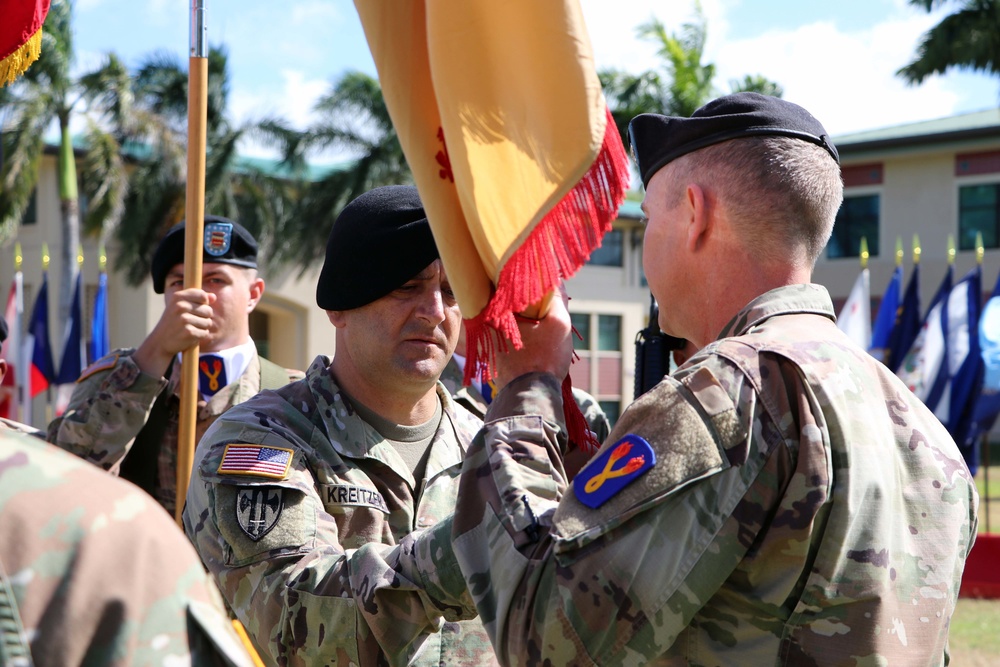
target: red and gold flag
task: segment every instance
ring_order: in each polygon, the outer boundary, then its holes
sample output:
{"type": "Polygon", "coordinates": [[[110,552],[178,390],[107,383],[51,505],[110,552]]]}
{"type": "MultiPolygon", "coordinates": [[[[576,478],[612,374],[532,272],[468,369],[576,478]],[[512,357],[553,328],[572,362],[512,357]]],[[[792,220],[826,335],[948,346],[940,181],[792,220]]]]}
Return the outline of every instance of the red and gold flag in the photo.
{"type": "Polygon", "coordinates": [[[10,84],[27,69],[40,55],[42,36],[42,27],[50,6],[50,0],[0,0],[0,85],[10,84]]]}
{"type": "Polygon", "coordinates": [[[520,339],[514,315],[539,302],[586,261],[614,220],[629,183],[628,158],[603,97],[579,0],[464,0],[460,2],[355,0],[381,83],[384,98],[426,210],[433,234],[466,322],[468,346],[467,381],[478,361],[492,356],[490,329],[519,347],[520,339]]]}

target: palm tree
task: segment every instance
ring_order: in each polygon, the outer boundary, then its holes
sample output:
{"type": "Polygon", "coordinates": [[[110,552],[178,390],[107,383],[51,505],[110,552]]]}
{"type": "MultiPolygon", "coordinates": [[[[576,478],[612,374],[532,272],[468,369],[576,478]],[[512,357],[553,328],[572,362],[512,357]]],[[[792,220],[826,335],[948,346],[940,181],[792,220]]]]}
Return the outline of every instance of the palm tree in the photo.
{"type": "MultiPolygon", "coordinates": [[[[674,116],[689,116],[716,94],[713,84],[716,65],[702,62],[707,35],[707,23],[700,2],[696,2],[692,20],[683,25],[679,34],[668,33],[665,26],[659,19],[653,18],[637,27],[637,37],[658,44],[657,54],[663,62],[661,70],[650,70],[637,74],[611,69],[599,71],[599,77],[613,117],[624,142],[628,146],[627,127],[632,118],[641,113],[655,113],[674,116]]],[[[749,76],[730,82],[731,92],[748,91],[780,96],[784,93],[779,85],[760,75],[749,76]]]]}
{"type": "MultiPolygon", "coordinates": [[[[131,284],[139,284],[148,276],[152,251],[168,228],[184,218],[186,198],[187,66],[172,54],[154,53],[144,59],[134,75],[135,99],[130,118],[118,118],[118,126],[124,151],[134,159],[135,165],[130,178],[130,188],[116,236],[119,249],[117,264],[131,284]]],[[[253,138],[266,144],[285,140],[284,121],[278,118],[236,126],[226,115],[229,92],[228,52],[224,47],[211,47],[208,55],[207,148],[205,187],[206,212],[236,219],[255,235],[261,246],[261,260],[267,267],[275,267],[274,239],[283,237],[279,230],[289,223],[297,193],[295,180],[288,171],[280,172],[264,164],[239,157],[237,150],[242,140],[253,138]]]]}
{"type": "Polygon", "coordinates": [[[73,142],[70,133],[70,121],[75,116],[82,116],[86,123],[86,145],[82,165],[84,191],[90,202],[86,224],[86,230],[100,229],[105,223],[113,224],[120,211],[126,183],[123,164],[113,138],[104,130],[107,104],[125,114],[130,99],[128,73],[116,57],[110,55],[98,70],[74,80],[71,74],[74,55],[71,25],[72,7],[70,0],[53,0],[44,25],[42,53],[38,60],[0,99],[4,107],[2,146],[3,163],[0,170],[3,186],[0,190],[0,241],[15,234],[38,182],[40,162],[48,128],[55,124],[59,128],[58,175],[60,199],[62,247],[60,258],[60,326],[68,315],[77,268],[76,256],[80,237],[79,191],[73,142]]]}
{"type": "MultiPolygon", "coordinates": [[[[910,84],[919,84],[932,74],[942,74],[952,68],[966,68],[994,75],[1000,74],[1000,0],[962,0],[957,11],[947,16],[925,34],[917,50],[917,56],[912,62],[896,72],[910,84]]],[[[910,0],[910,4],[929,12],[946,4],[949,0],[910,0]]]]}
{"type": "Polygon", "coordinates": [[[297,133],[285,128],[268,128],[285,137],[284,160],[296,173],[302,174],[306,156],[321,151],[335,149],[356,156],[349,162],[320,170],[303,188],[302,197],[293,216],[282,229],[282,242],[275,246],[276,260],[286,263],[296,258],[304,269],[324,254],[326,236],[336,217],[347,203],[372,188],[384,185],[412,183],[412,176],[393,126],[378,81],[365,73],[350,71],[341,76],[314,107],[319,119],[303,132],[297,133]]]}

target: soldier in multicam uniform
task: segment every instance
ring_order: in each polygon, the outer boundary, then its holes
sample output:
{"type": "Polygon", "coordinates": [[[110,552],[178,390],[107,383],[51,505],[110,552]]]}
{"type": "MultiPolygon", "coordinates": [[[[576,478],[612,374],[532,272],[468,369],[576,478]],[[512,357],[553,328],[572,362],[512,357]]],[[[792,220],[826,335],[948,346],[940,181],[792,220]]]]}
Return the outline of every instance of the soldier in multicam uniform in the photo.
{"type": "Polygon", "coordinates": [[[235,632],[215,584],[205,572],[192,547],[171,518],[137,486],[113,478],[42,440],[0,429],[0,665],[34,667],[172,665],[253,667],[252,657],[235,632]]]}
{"type": "MultiPolygon", "coordinates": [[[[960,452],[940,422],[890,371],[839,332],[828,291],[810,282],[814,262],[828,240],[842,195],[837,152],[819,122],[799,106],[774,98],[742,92],[710,102],[688,119],[643,114],[631,122],[633,148],[646,189],[644,268],[660,305],[660,328],[701,348],[678,369],[627,409],[598,453],[569,483],[560,457],[566,445],[559,386],[571,358],[570,317],[560,301],[539,324],[520,323],[524,349],[497,358],[499,391],[467,456],[454,517],[408,539],[394,553],[357,554],[390,563],[411,597],[380,608],[387,615],[402,609],[410,628],[422,603],[430,626],[436,612],[451,620],[479,611],[503,664],[614,665],[939,665],[948,663],[948,630],[965,561],[976,536],[978,495],[960,452]]],[[[354,591],[360,605],[378,605],[379,597],[360,587],[354,591]]]]}
{"type": "Polygon", "coordinates": [[[137,484],[155,497],[168,512],[175,515],[178,423],[179,416],[180,352],[196,344],[200,345],[199,375],[201,396],[197,408],[196,437],[200,437],[222,412],[267,388],[276,388],[302,377],[302,372],[285,369],[259,356],[249,333],[249,316],[264,292],[264,281],[257,274],[257,242],[240,224],[218,216],[205,216],[202,289],[184,289],[184,222],[172,227],[159,244],[152,258],[151,273],[155,293],[165,294],[166,307],[157,325],[137,349],[118,349],[94,363],[81,376],[65,412],[48,426],[48,441],[137,484]]]}
{"type": "MultiPolygon", "coordinates": [[[[463,324],[455,354],[449,362],[441,376],[440,380],[455,401],[480,418],[483,418],[492,399],[493,388],[483,386],[479,381],[474,379],[468,386],[463,386],[465,362],[465,328],[463,324]],[[488,393],[483,391],[489,389],[488,393]]],[[[572,393],[589,429],[593,432],[598,443],[603,442],[610,433],[610,422],[606,414],[595,397],[576,387],[572,387],[572,393]]]]}
{"type": "Polygon", "coordinates": [[[345,208],[333,226],[317,288],[317,302],[336,328],[335,357],[318,356],[302,380],[274,392],[265,392],[224,414],[205,435],[198,448],[184,515],[184,527],[229,603],[269,663],[284,665],[496,665],[489,639],[478,620],[446,624],[437,619],[415,634],[404,617],[379,612],[399,590],[384,562],[355,559],[355,550],[365,544],[385,553],[412,531],[432,525],[454,512],[462,457],[482,421],[454,403],[438,379],[455,348],[461,317],[415,187],[390,185],[362,195],[345,208]],[[350,595],[354,588],[380,589],[384,594],[376,604],[357,605],[350,595]]]}

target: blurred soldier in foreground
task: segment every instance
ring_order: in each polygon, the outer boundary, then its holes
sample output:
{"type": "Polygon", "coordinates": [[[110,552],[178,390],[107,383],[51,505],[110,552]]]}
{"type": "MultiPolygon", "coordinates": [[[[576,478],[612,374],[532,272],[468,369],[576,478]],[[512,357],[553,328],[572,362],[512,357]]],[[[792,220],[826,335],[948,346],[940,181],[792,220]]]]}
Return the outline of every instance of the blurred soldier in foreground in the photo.
{"type": "Polygon", "coordinates": [[[842,195],[837,153],[820,123],[798,105],[748,92],[716,99],[685,119],[642,114],[631,122],[632,145],[646,190],[644,269],[659,304],[661,330],[689,341],[697,350],[685,364],[627,408],[598,454],[568,484],[561,457],[566,445],[559,388],[572,356],[570,317],[561,301],[538,324],[520,323],[524,349],[497,357],[498,393],[466,458],[455,517],[407,540],[392,554],[377,554],[394,567],[399,590],[412,590],[408,610],[423,602],[431,625],[436,612],[452,620],[479,612],[504,664],[612,665],[629,664],[751,665],[948,664],[948,631],[965,562],[976,535],[978,496],[961,454],[941,423],[889,370],[839,332],[828,292],[810,281],[813,265],[829,238],[842,195]]]}
{"type": "Polygon", "coordinates": [[[426,612],[395,607],[393,614],[384,614],[379,604],[357,604],[350,594],[356,587],[391,597],[397,593],[391,571],[380,561],[354,559],[354,549],[367,543],[387,552],[411,531],[432,525],[454,512],[462,457],[482,422],[454,402],[438,380],[455,348],[461,317],[416,189],[410,185],[372,189],[345,207],[332,228],[317,289],[317,302],[336,329],[335,357],[318,356],[302,380],[273,392],[264,392],[223,415],[204,436],[198,448],[184,515],[184,527],[232,608],[270,663],[281,665],[496,665],[490,641],[478,620],[424,627],[426,612]],[[413,635],[412,614],[423,628],[413,635]]]}
{"type": "Polygon", "coordinates": [[[44,441],[0,429],[0,665],[34,667],[172,665],[252,667],[253,661],[232,627],[218,590],[205,572],[192,547],[172,519],[150,497],[132,484],[113,478],[44,441]]]}
{"type": "Polygon", "coordinates": [[[259,356],[249,333],[249,317],[264,293],[264,281],[257,274],[257,243],[251,234],[239,224],[221,217],[206,216],[203,244],[202,289],[184,289],[184,222],[172,227],[158,245],[152,260],[151,273],[155,293],[165,294],[166,307],[154,329],[136,349],[118,349],[92,364],[81,376],[65,413],[48,425],[48,441],[133,482],[154,496],[171,515],[175,515],[178,423],[180,407],[178,395],[181,369],[180,352],[199,343],[199,397],[195,437],[199,438],[222,412],[259,392],[263,388],[276,388],[302,376],[301,372],[286,370],[259,356]]]}

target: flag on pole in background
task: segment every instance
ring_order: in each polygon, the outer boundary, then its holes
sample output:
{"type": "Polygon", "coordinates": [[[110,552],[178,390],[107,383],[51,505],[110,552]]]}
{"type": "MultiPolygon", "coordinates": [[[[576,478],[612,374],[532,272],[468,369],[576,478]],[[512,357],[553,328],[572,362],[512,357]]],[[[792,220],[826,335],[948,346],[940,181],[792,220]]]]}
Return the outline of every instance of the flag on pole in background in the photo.
{"type": "Polygon", "coordinates": [[[30,394],[32,398],[45,391],[56,378],[52,356],[52,350],[49,335],[48,308],[48,293],[47,273],[43,273],[42,283],[33,306],[25,341],[26,355],[30,362],[28,383],[30,394]]]}
{"type": "Polygon", "coordinates": [[[20,398],[20,380],[23,375],[21,348],[20,343],[21,320],[23,309],[23,277],[21,271],[16,271],[9,293],[4,314],[4,318],[8,328],[8,337],[0,347],[0,357],[7,362],[7,370],[0,387],[0,417],[17,421],[21,419],[19,412],[20,398]]]}
{"type": "Polygon", "coordinates": [[[998,275],[993,291],[982,310],[979,322],[979,341],[981,357],[983,362],[983,372],[980,392],[976,399],[969,431],[966,436],[966,442],[978,444],[981,436],[992,428],[1000,412],[1000,275],[998,275]]]}
{"type": "Polygon", "coordinates": [[[888,365],[889,347],[899,312],[900,294],[902,287],[903,270],[901,266],[896,266],[882,298],[872,331],[872,337],[869,352],[877,359],[888,365]]]}
{"type": "Polygon", "coordinates": [[[42,39],[42,27],[50,6],[50,0],[0,0],[0,77],[0,86],[11,83],[27,69],[40,56],[42,39]]]}
{"type": "Polygon", "coordinates": [[[947,401],[946,426],[962,452],[970,471],[974,474],[978,465],[978,447],[968,441],[974,407],[981,390],[983,367],[979,336],[979,329],[981,290],[981,266],[977,266],[952,288],[947,304],[947,385],[941,401],[947,401]]]}
{"type": "Polygon", "coordinates": [[[101,270],[93,307],[89,348],[89,362],[91,363],[107,355],[110,350],[110,343],[108,317],[108,297],[107,274],[101,270]]]}
{"type": "MultiPolygon", "coordinates": [[[[583,265],[614,221],[630,181],[627,155],[602,93],[579,0],[466,0],[456,3],[355,0],[388,108],[466,322],[468,358],[465,381],[479,368],[491,369],[493,330],[519,348],[520,338],[514,315],[538,303],[583,265]]],[[[587,434],[583,416],[567,411],[571,440],[578,425],[587,434]]],[[[567,407],[575,406],[568,383],[563,391],[567,407]]]]}
{"type": "Polygon", "coordinates": [[[837,326],[863,349],[868,350],[871,344],[872,330],[871,326],[870,281],[869,269],[863,267],[854,285],[837,318],[837,326]]]}
{"type": "Polygon", "coordinates": [[[919,264],[915,263],[905,291],[901,307],[898,311],[896,320],[889,340],[887,358],[885,362],[890,370],[897,372],[902,364],[903,360],[913,344],[921,325],[920,307],[919,264]]]}
{"type": "Polygon", "coordinates": [[[86,355],[85,344],[82,332],[82,307],[81,302],[82,272],[77,272],[69,317],[66,323],[63,338],[63,349],[58,373],[56,378],[57,390],[55,411],[57,416],[64,412],[77,380],[86,366],[86,355]]]}
{"type": "Polygon", "coordinates": [[[947,402],[940,402],[946,384],[941,374],[947,373],[948,337],[947,333],[948,317],[948,303],[953,281],[953,266],[949,264],[944,277],[931,303],[914,340],[904,357],[896,373],[913,393],[932,411],[936,414],[943,425],[947,423],[947,402]]]}

